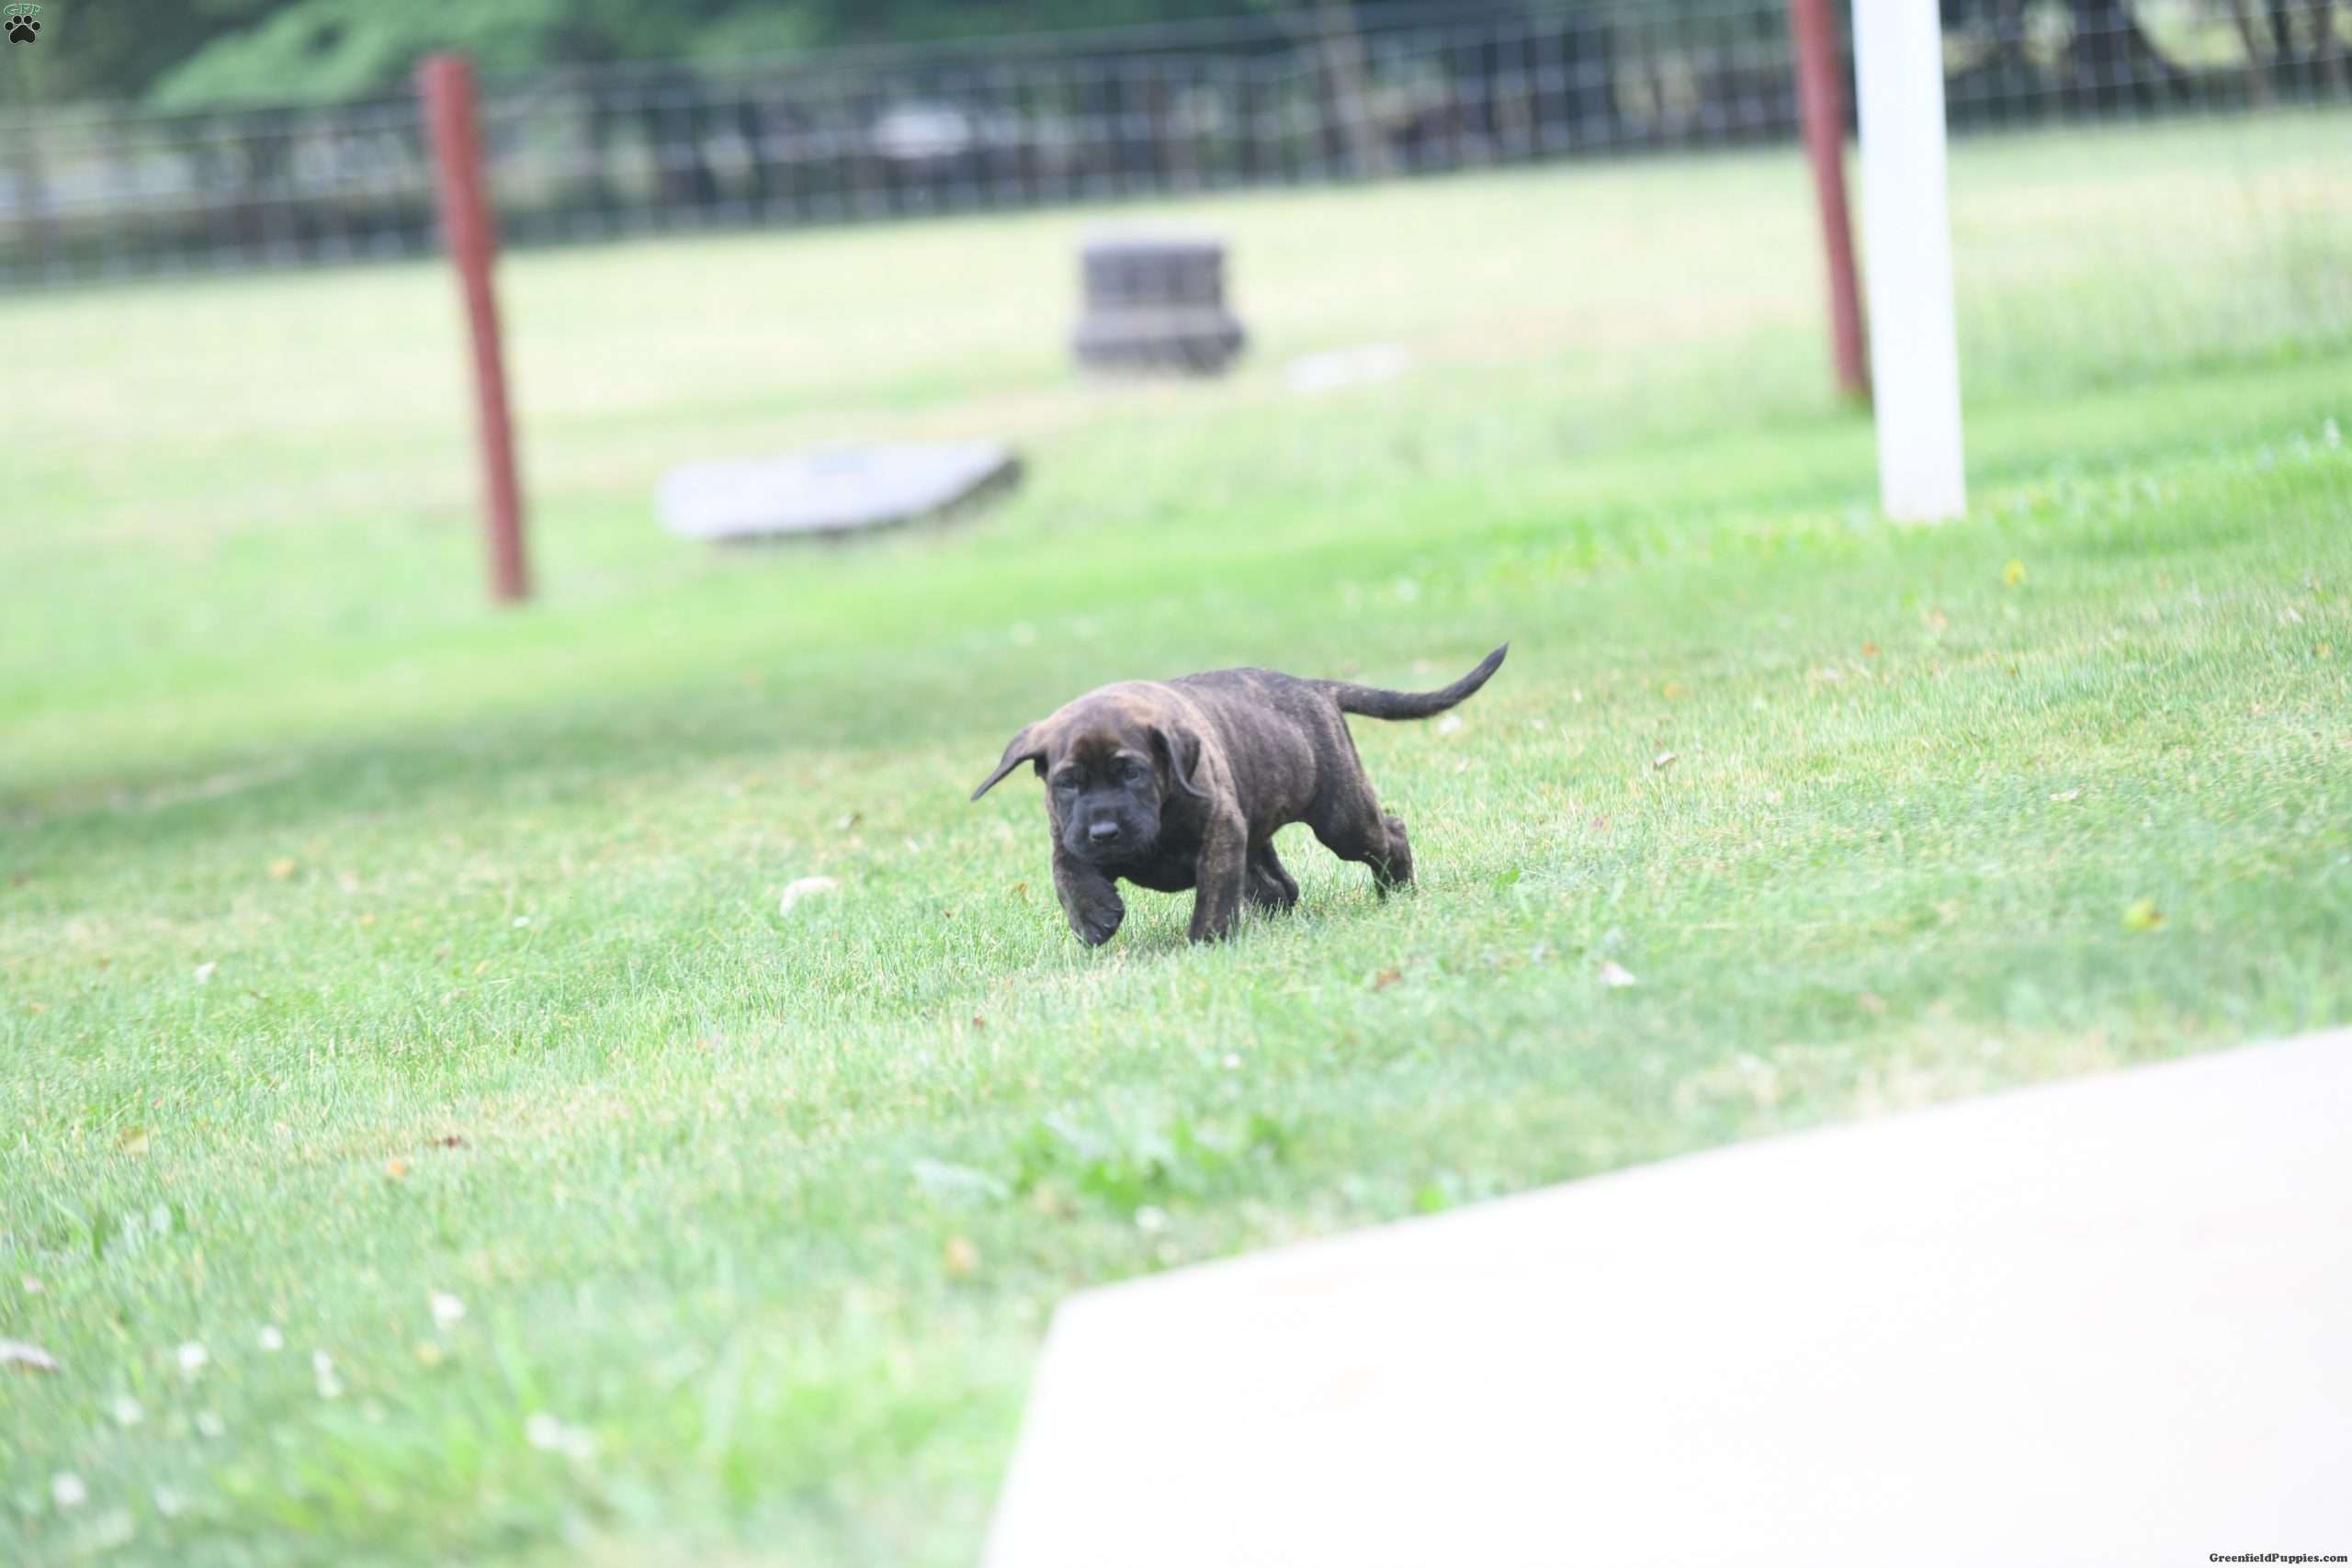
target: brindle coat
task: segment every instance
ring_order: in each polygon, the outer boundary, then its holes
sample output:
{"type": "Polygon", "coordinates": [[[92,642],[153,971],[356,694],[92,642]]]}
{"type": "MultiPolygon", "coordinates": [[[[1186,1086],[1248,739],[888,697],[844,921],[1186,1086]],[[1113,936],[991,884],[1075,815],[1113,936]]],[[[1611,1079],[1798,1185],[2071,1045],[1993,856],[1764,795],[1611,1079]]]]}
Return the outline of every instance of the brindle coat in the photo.
{"type": "Polygon", "coordinates": [[[1017,733],[974,801],[1025,761],[1046,781],[1055,886],[1072,929],[1091,946],[1114,935],[1126,912],[1116,886],[1121,879],[1160,892],[1197,889],[1189,934],[1194,942],[1216,941],[1229,932],[1244,900],[1274,911],[1292,908],[1299,889],[1276,855],[1272,838],[1282,826],[1303,821],[1332,853],[1370,866],[1380,896],[1414,879],[1406,827],[1379,806],[1342,716],[1351,713],[1385,719],[1419,719],[1442,712],[1476,694],[1505,659],[1507,643],[1460,680],[1437,692],[1408,694],[1250,669],[1219,671],[1163,682],[1126,682],[1098,688],[1017,733]]]}

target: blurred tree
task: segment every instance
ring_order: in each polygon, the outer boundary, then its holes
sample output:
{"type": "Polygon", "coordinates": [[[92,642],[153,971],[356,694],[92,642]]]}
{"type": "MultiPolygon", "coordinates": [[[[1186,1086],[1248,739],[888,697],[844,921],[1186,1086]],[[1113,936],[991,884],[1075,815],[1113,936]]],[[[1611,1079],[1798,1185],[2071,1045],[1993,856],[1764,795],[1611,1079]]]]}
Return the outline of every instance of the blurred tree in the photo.
{"type": "Polygon", "coordinates": [[[418,56],[434,49],[462,48],[490,70],[635,60],[719,59],[793,52],[812,47],[1125,25],[1170,19],[1210,18],[1275,8],[1279,0],[191,0],[161,29],[116,17],[112,38],[76,39],[86,76],[51,91],[51,97],[87,95],[143,98],[160,107],[333,101],[390,87],[403,78],[418,56]]]}
{"type": "MultiPolygon", "coordinates": [[[[466,49],[491,71],[625,61],[732,60],[824,47],[1110,28],[1279,13],[1289,18],[1291,36],[1321,39],[1329,89],[1345,98],[1355,72],[1352,20],[1357,8],[1381,0],[124,0],[73,6],[72,48],[40,51],[37,96],[51,104],[81,97],[141,101],[162,107],[328,102],[398,88],[420,54],[440,48],[466,49]]],[[[1943,0],[1948,17],[1962,27],[2023,9],[2024,0],[1943,0]]],[[[1710,0],[1608,0],[1671,13],[1710,10],[1710,0]]],[[[2066,0],[2081,20],[2100,10],[2129,17],[2131,0],[2066,0]]],[[[1487,10],[1513,0],[1487,0],[1487,10]]]]}
{"type": "MultiPolygon", "coordinates": [[[[2177,92],[2186,87],[2188,76],[2147,36],[2132,0],[2064,0],[2069,27],[2070,90],[2076,96],[2109,107],[2129,99],[2148,101],[2162,89],[2177,92]]],[[[2025,33],[2026,0],[1941,0],[1941,15],[1948,28],[1976,30],[1991,43],[1996,57],[2021,62],[2025,33]]]]}
{"type": "Polygon", "coordinates": [[[2322,81],[2331,92],[2341,93],[2346,85],[2346,73],[2342,60],[2342,46],[2334,15],[2333,0],[2311,0],[2310,11],[2314,37],[2313,45],[2322,81]]]}
{"type": "Polygon", "coordinates": [[[705,22],[721,6],[711,0],[673,0],[659,8],[643,0],[469,0],[388,5],[379,0],[247,0],[248,15],[147,85],[143,96],[161,107],[242,103],[333,102],[390,86],[404,77],[418,56],[435,49],[463,49],[489,70],[514,70],[538,64],[681,53],[679,32],[705,22]]]}
{"type": "Polygon", "coordinates": [[[54,103],[81,99],[136,97],[152,81],[225,32],[245,25],[283,4],[285,0],[188,0],[184,4],[162,6],[89,5],[74,6],[64,28],[51,32],[50,48],[14,51],[11,63],[28,69],[16,85],[37,101],[54,103]]]}
{"type": "Polygon", "coordinates": [[[2251,0],[2230,0],[2230,10],[2245,56],[2244,69],[2250,101],[2257,105],[2269,103],[2273,95],[2251,0]]]}

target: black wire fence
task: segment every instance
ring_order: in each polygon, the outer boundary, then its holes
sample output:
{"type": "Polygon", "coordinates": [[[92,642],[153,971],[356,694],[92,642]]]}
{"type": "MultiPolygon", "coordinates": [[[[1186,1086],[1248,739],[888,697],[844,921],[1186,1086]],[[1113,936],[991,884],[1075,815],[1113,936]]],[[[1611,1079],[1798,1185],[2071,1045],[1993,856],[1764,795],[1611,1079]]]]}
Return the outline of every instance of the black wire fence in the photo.
{"type": "MultiPolygon", "coordinates": [[[[726,63],[565,70],[486,83],[482,115],[503,240],[514,247],[718,227],[811,225],[1265,185],[1308,184],[1577,157],[1770,143],[1795,135],[1797,110],[1784,1],[1470,4],[1300,10],[1235,21],[726,63]]],[[[415,255],[436,243],[429,152],[418,106],[406,93],[339,106],[176,115],[69,107],[0,119],[0,288],[415,255]]],[[[2350,103],[2351,0],[1945,0],[1948,111],[1955,130],[2239,111],[2295,103],[2350,103]]]]}

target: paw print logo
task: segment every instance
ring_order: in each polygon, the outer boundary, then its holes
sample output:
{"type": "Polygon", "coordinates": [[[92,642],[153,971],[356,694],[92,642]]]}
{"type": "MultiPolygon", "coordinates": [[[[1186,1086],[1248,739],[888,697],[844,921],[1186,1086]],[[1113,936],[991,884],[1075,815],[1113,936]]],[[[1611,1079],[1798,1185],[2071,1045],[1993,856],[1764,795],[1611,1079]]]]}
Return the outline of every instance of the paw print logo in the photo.
{"type": "Polygon", "coordinates": [[[5,17],[0,17],[0,29],[4,29],[9,43],[28,44],[37,42],[41,25],[36,14],[29,12],[19,12],[12,9],[5,17]]]}

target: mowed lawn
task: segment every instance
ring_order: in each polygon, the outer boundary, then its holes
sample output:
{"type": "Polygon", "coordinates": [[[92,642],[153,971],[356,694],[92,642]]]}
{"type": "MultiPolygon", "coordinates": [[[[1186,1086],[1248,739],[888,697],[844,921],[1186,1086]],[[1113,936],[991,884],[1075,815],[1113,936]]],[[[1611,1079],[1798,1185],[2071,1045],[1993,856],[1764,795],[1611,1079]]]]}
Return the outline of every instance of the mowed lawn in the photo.
{"type": "Polygon", "coordinates": [[[1811,214],[1793,153],[1217,198],[1126,213],[1225,232],[1253,357],[1216,386],[1090,390],[1063,364],[1083,213],[673,242],[515,258],[504,268],[543,593],[519,613],[481,604],[454,299],[429,266],[164,286],[0,301],[13,429],[0,509],[0,1334],[53,1353],[54,1376],[0,1368],[0,1561],[198,1564],[411,1562],[968,1563],[1052,1305],[1073,1288],[1759,1135],[2352,1019],[2352,120],[1973,142],[1953,164],[1974,506],[1965,523],[1905,529],[1877,522],[1869,426],[1829,399],[1811,214]],[[1035,781],[965,801],[1014,728],[1094,682],[1239,662],[1433,686],[1508,637],[1511,660],[1453,726],[1355,727],[1374,778],[1413,830],[1423,886],[1389,902],[1292,829],[1301,907],[1205,952],[1182,942],[1188,900],[1141,894],[1110,948],[1080,950],[1054,908],[1035,781]],[[717,555],[660,535],[648,499],[667,464],[831,437],[1009,434],[1031,478],[984,522],[852,546],[717,555]],[[1412,351],[1404,377],[1309,397],[1284,383],[1293,355],[1376,342],[1412,351]],[[780,913],[782,889],[810,875],[840,886],[780,913]]]}

